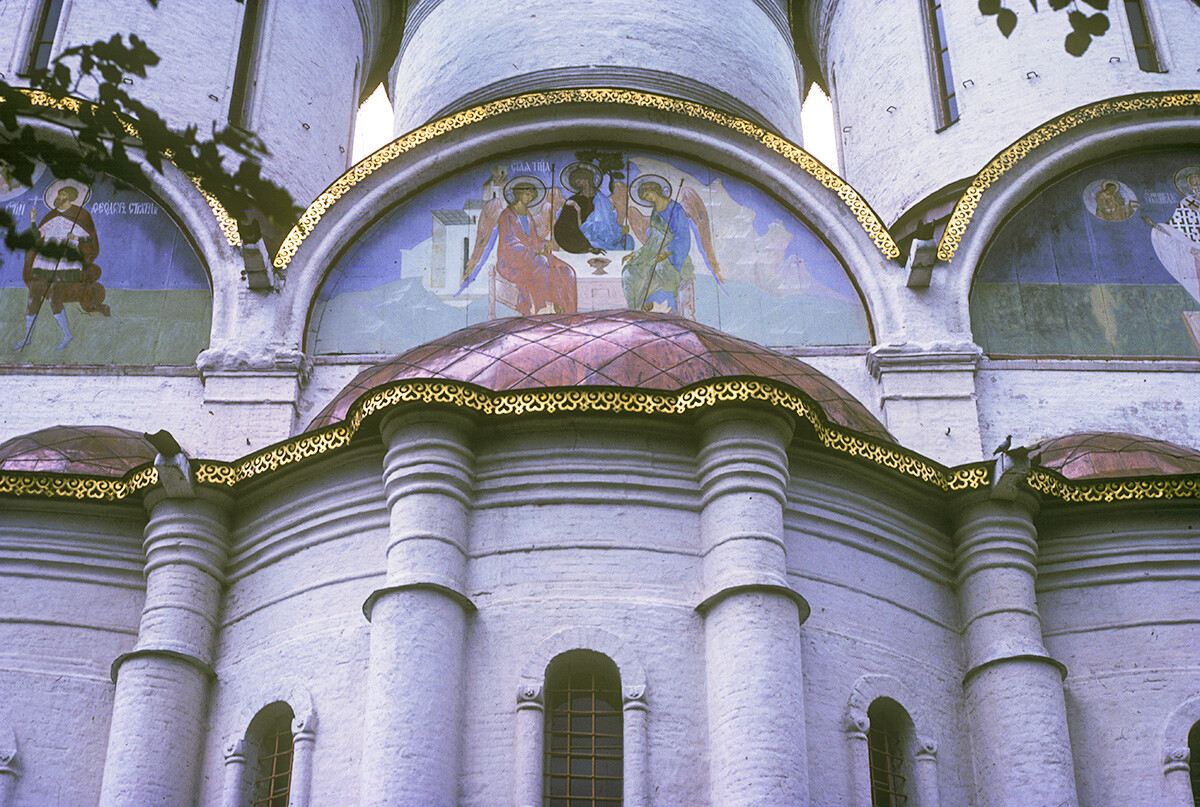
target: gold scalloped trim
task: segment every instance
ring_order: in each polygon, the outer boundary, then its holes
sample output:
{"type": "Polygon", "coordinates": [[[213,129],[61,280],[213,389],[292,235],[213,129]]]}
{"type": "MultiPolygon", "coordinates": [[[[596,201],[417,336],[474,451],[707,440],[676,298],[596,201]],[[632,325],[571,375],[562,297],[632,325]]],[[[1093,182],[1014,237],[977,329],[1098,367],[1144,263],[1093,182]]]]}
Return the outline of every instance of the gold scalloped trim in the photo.
{"type": "Polygon", "coordinates": [[[1052,120],[1023,136],[998,154],[974,179],[955,206],[938,247],[938,259],[947,263],[951,260],[967,231],[984,191],[1033,151],[1057,137],[1084,123],[1111,115],[1129,112],[1200,105],[1200,92],[1172,92],[1151,94],[1098,102],[1069,112],[1052,120]]]}
{"type": "Polygon", "coordinates": [[[1194,475],[1171,478],[1098,480],[1090,481],[1070,481],[1053,472],[1042,469],[1033,469],[1028,478],[1028,483],[1035,491],[1071,503],[1088,503],[1164,499],[1200,498],[1200,476],[1194,475]]]}
{"type": "MultiPolygon", "coordinates": [[[[678,392],[595,388],[492,392],[460,382],[447,380],[415,380],[398,382],[370,391],[357,400],[342,423],[286,441],[234,462],[196,460],[196,482],[226,489],[347,446],[367,419],[393,407],[412,404],[445,405],[487,416],[568,413],[621,413],[659,415],[682,415],[724,403],[760,403],[786,410],[810,422],[821,444],[833,451],[858,458],[948,492],[983,489],[991,483],[992,463],[980,462],[950,468],[827,422],[821,410],[792,388],[762,379],[724,379],[703,383],[678,392]]],[[[1034,469],[1027,478],[1031,487],[1041,494],[1067,503],[1200,498],[1200,475],[1171,478],[1109,480],[1074,483],[1047,469],[1034,469]]],[[[120,479],[49,473],[0,472],[0,495],[103,500],[125,499],[157,483],[157,472],[148,464],[120,479]]]]}
{"type": "Polygon", "coordinates": [[[836,194],[853,214],[882,253],[889,258],[899,257],[899,250],[883,223],[859,193],[839,176],[799,146],[748,121],[700,104],[643,92],[605,88],[556,90],[528,93],[486,103],[424,125],[393,141],[356,164],[327,188],[307,209],[285,239],[273,261],[277,269],[285,269],[309,234],[332,205],[358,183],[380,168],[421,144],[494,116],[510,112],[571,103],[619,104],[653,108],[707,121],[726,127],[762,144],[789,160],[836,194]]]}
{"type": "Polygon", "coordinates": [[[127,498],[158,483],[157,469],[148,465],[134,470],[124,477],[115,479],[81,475],[34,472],[29,473],[0,471],[0,495],[27,496],[84,500],[113,501],[127,498]]]}
{"type": "MultiPolygon", "coordinates": [[[[198,178],[180,171],[194,184],[205,200],[212,211],[222,232],[230,246],[241,247],[241,241],[235,221],[217,199],[204,191],[198,178]]],[[[95,106],[92,102],[72,97],[56,98],[43,91],[20,88],[22,92],[28,96],[34,105],[47,107],[78,114],[84,106],[95,106]]],[[[120,120],[127,133],[134,138],[140,137],[138,131],[131,121],[121,115],[120,120]]]]}

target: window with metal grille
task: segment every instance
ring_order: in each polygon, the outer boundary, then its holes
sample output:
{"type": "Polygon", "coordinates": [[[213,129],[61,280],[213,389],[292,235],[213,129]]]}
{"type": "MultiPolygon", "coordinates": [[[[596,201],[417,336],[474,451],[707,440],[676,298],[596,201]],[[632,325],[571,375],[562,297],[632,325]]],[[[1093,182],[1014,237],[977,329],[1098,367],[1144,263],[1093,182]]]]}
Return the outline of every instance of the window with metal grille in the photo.
{"type": "Polygon", "coordinates": [[[1200,807],[1200,723],[1196,723],[1191,729],[1188,736],[1188,746],[1190,754],[1189,768],[1194,807],[1200,807]]]}
{"type": "Polygon", "coordinates": [[[255,85],[261,35],[260,29],[262,0],[244,0],[245,6],[239,48],[230,100],[229,121],[233,125],[244,126],[248,123],[255,85]]]}
{"type": "Polygon", "coordinates": [[[930,62],[935,91],[935,109],[938,131],[944,129],[959,120],[959,115],[942,10],[942,0],[924,0],[926,28],[930,62]]]}
{"type": "Polygon", "coordinates": [[[253,739],[257,750],[252,776],[249,803],[250,807],[287,807],[289,799],[293,752],[292,711],[286,704],[276,703],[263,710],[252,724],[253,739]]]}
{"type": "Polygon", "coordinates": [[[28,62],[26,66],[26,72],[47,68],[49,64],[56,34],[62,12],[64,0],[44,0],[38,13],[30,46],[28,62]]]}
{"type": "Polygon", "coordinates": [[[545,691],[546,717],[544,775],[544,804],[548,807],[594,807],[622,804],[623,778],[622,758],[623,746],[622,700],[619,673],[614,663],[604,655],[579,649],[557,657],[548,667],[545,691]]]}
{"type": "Polygon", "coordinates": [[[868,716],[870,727],[868,733],[869,762],[871,781],[872,807],[907,807],[909,802],[907,793],[906,726],[905,714],[899,705],[887,699],[878,699],[869,707],[868,716]]]}
{"type": "Polygon", "coordinates": [[[1152,36],[1148,17],[1142,0],[1125,0],[1124,5],[1139,66],[1144,72],[1163,72],[1152,36]]]}

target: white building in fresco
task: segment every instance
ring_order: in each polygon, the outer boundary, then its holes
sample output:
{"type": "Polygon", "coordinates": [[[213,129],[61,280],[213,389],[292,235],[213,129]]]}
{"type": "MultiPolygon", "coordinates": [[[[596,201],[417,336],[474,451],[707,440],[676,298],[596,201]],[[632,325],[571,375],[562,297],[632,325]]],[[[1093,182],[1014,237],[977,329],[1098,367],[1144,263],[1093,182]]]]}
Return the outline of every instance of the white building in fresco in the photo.
{"type": "MultiPolygon", "coordinates": [[[[327,805],[546,805],[1015,807],[1196,805],[1200,741],[1200,348],[1194,330],[1200,243],[1200,7],[1188,0],[1111,3],[1108,30],[1078,59],[1063,51],[1067,15],[1011,3],[1020,21],[1007,41],[973,3],[740,0],[497,3],[486,0],[213,0],[201,4],[22,0],[0,7],[0,69],[10,83],[70,45],[135,31],[162,59],[134,89],[178,126],[233,120],[260,133],[273,155],[264,170],[309,208],[300,226],[264,244],[276,267],[270,288],[250,288],[243,249],[186,177],[168,165],[150,198],[101,179],[76,197],[97,248],[73,275],[0,251],[0,807],[327,805]],[[813,80],[831,91],[839,141],[840,176],[802,151],[799,99],[813,80]],[[358,102],[382,81],[390,89],[397,139],[355,167],[347,154],[358,102]],[[560,224],[580,186],[566,165],[600,178],[572,232],[587,234],[608,210],[631,248],[571,252],[560,224]],[[466,302],[452,296],[477,249],[495,239],[466,302]],[[595,312],[582,299],[591,287],[636,304],[595,312]],[[182,448],[145,440],[165,428],[182,448]]],[[[0,196],[49,233],[58,186],[48,174],[0,196]]]]}

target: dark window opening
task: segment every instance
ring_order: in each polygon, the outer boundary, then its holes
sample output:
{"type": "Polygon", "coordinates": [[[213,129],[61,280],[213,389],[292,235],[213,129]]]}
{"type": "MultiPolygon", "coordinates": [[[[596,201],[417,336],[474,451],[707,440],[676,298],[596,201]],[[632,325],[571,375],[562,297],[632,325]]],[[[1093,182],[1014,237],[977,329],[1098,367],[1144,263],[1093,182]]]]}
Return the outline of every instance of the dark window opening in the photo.
{"type": "Polygon", "coordinates": [[[1196,807],[1200,807],[1200,723],[1196,723],[1191,729],[1188,736],[1188,746],[1190,754],[1189,769],[1193,803],[1196,807]]]}
{"type": "Polygon", "coordinates": [[[1163,72],[1151,33],[1149,22],[1142,0],[1125,0],[1124,4],[1138,63],[1141,70],[1145,72],[1163,72]]]}
{"type": "Polygon", "coordinates": [[[881,700],[872,704],[868,711],[870,726],[868,734],[869,763],[871,783],[872,807],[906,807],[908,803],[902,710],[897,703],[881,700]]]}
{"type": "Polygon", "coordinates": [[[560,656],[551,663],[547,673],[545,746],[544,803],[548,807],[594,807],[622,804],[623,780],[622,756],[623,748],[622,703],[619,674],[612,661],[599,653],[578,650],[560,656]]]}
{"type": "Polygon", "coordinates": [[[936,107],[937,127],[939,131],[960,120],[949,55],[948,44],[944,23],[941,0],[926,0],[926,21],[932,69],[936,92],[937,103],[936,107]]]}
{"type": "Polygon", "coordinates": [[[46,69],[50,63],[55,37],[62,12],[63,0],[45,0],[41,7],[33,33],[32,41],[30,46],[27,72],[46,69]]]}
{"type": "Polygon", "coordinates": [[[254,729],[257,750],[252,776],[249,805],[253,807],[287,807],[290,793],[290,780],[293,756],[292,711],[284,703],[270,705],[256,717],[254,729]]]}

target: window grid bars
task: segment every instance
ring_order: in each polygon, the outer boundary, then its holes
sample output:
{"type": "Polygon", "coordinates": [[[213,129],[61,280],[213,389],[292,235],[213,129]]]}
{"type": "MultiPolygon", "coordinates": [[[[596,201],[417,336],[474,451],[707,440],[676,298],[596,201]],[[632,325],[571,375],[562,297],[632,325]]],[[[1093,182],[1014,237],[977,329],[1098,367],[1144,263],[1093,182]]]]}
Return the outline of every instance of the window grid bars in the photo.
{"type": "Polygon", "coordinates": [[[289,726],[285,727],[263,738],[259,758],[259,770],[261,777],[254,782],[251,807],[288,807],[293,751],[293,741],[289,726]]]}
{"type": "Polygon", "coordinates": [[[937,114],[939,131],[960,120],[950,62],[948,44],[944,23],[941,0],[926,0],[926,12],[933,70],[936,85],[938,105],[937,114]]]}
{"type": "Polygon", "coordinates": [[[884,728],[871,727],[868,737],[871,781],[872,807],[906,807],[909,798],[904,794],[906,778],[900,773],[903,763],[899,738],[884,728]]]}
{"type": "Polygon", "coordinates": [[[29,58],[27,72],[43,69],[48,67],[58,25],[62,10],[63,0],[45,0],[40,11],[29,52],[29,58]]]}
{"type": "Polygon", "coordinates": [[[623,785],[621,711],[612,705],[620,703],[620,689],[607,676],[597,675],[592,665],[570,660],[550,684],[551,696],[546,735],[544,790],[545,804],[549,807],[596,807],[621,804],[623,785]]]}

